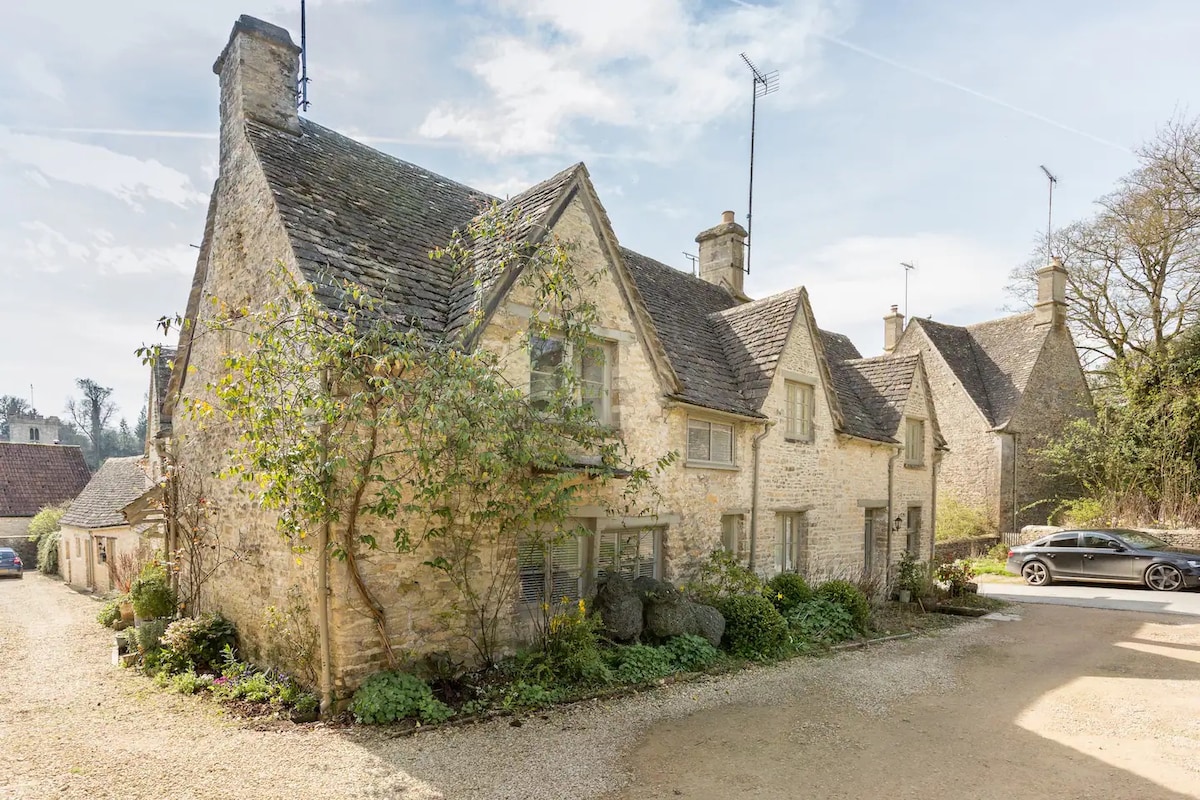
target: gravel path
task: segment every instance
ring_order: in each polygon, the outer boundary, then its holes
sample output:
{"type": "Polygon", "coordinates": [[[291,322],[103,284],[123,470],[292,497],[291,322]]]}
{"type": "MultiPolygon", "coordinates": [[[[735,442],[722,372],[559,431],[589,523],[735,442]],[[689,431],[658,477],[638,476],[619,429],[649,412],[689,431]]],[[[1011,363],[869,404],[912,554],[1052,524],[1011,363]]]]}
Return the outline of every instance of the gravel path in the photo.
{"type": "MultiPolygon", "coordinates": [[[[748,751],[785,735],[794,737],[793,727],[782,723],[779,734],[755,720],[778,711],[782,700],[809,698],[832,714],[885,720],[889,710],[914,698],[951,696],[961,689],[956,663],[1012,639],[1016,623],[972,622],[928,638],[882,645],[821,660],[801,660],[615,700],[594,702],[525,719],[516,727],[507,720],[396,739],[378,730],[263,724],[228,717],[206,700],[171,694],[109,664],[110,635],[92,621],[99,604],[41,576],[29,575],[22,581],[0,581],[0,681],[6,700],[0,708],[0,798],[403,798],[590,798],[621,790],[635,774],[639,787],[652,782],[662,763],[690,769],[682,747],[654,733],[663,725],[721,732],[748,751]],[[727,726],[723,714],[741,714],[734,729],[727,726]]],[[[928,737],[937,737],[937,723],[921,725],[928,737]]],[[[664,784],[664,796],[676,794],[664,784]]]]}

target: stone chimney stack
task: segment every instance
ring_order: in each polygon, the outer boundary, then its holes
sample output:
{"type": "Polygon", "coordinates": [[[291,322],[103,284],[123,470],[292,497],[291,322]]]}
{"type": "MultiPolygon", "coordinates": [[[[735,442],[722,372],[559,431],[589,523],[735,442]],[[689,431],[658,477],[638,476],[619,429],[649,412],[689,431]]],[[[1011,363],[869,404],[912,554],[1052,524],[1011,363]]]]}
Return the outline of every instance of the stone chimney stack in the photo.
{"type": "Polygon", "coordinates": [[[222,153],[234,134],[239,134],[247,118],[298,135],[300,130],[297,108],[298,58],[301,49],[293,43],[286,29],[243,14],[234,25],[228,43],[212,68],[219,77],[222,153]]]}
{"type": "Polygon", "coordinates": [[[1055,328],[1063,328],[1066,322],[1066,301],[1065,296],[1067,272],[1059,258],[1053,256],[1051,263],[1037,271],[1038,285],[1038,295],[1035,307],[1035,325],[1049,325],[1055,328]]]}
{"type": "Polygon", "coordinates": [[[695,240],[699,245],[699,276],[706,281],[722,287],[738,300],[744,302],[750,300],[743,291],[746,230],[734,220],[734,211],[724,211],[721,224],[699,233],[695,240]]]}
{"type": "Polygon", "coordinates": [[[897,305],[892,305],[890,309],[890,313],[883,318],[884,322],[884,353],[892,353],[898,344],[904,330],[905,315],[899,313],[897,305]]]}

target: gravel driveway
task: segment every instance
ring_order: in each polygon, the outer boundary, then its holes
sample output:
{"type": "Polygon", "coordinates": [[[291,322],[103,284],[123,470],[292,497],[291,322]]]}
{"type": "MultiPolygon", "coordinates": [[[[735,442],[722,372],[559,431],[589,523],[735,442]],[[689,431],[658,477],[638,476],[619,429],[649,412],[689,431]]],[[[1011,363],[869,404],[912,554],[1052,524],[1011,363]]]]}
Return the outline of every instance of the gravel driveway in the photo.
{"type": "Polygon", "coordinates": [[[1027,608],[1023,622],[974,622],[919,640],[889,644],[819,660],[804,660],[528,718],[518,728],[505,721],[396,739],[380,731],[257,723],[226,717],[212,703],[155,689],[147,680],[109,666],[110,634],[93,623],[97,603],[39,575],[0,584],[0,798],[588,798],[626,791],[630,797],[861,797],[875,794],[884,775],[899,776],[882,797],[1041,797],[1038,783],[1010,785],[1024,760],[1063,762],[1079,782],[1056,778],[1061,797],[1199,797],[1200,778],[1192,755],[1200,744],[1200,729],[1174,714],[1180,692],[1190,691],[1190,720],[1199,720],[1200,634],[1196,626],[1150,624],[1155,617],[1052,607],[1027,608]],[[1106,694],[1093,695],[1086,681],[1098,677],[1108,686],[1133,681],[1136,725],[1125,724],[1106,694]],[[1044,647],[1039,640],[1061,626],[1082,643],[1088,666],[1077,665],[1069,645],[1044,647]],[[980,775],[995,792],[964,789],[963,775],[980,775]],[[1119,753],[1145,739],[1158,745],[1105,759],[1097,747],[1119,753]],[[1138,649],[1113,650],[1114,634],[1128,638],[1138,649]],[[1109,762],[1135,756],[1136,764],[1114,767],[1109,762]],[[1157,783],[1140,776],[1157,770],[1157,783]]]}

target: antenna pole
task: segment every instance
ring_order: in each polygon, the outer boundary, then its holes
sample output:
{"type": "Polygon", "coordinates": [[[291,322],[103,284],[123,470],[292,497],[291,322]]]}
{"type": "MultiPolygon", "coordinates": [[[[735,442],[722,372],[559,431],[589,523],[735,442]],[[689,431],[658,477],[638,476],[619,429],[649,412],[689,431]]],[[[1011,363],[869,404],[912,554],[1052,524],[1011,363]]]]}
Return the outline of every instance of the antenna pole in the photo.
{"type": "Polygon", "coordinates": [[[763,74],[744,53],[740,54],[742,59],[752,73],[752,108],[750,142],[748,207],[746,216],[747,222],[746,254],[744,271],[748,274],[750,270],[752,238],[752,220],[754,164],[756,129],[756,104],[757,98],[777,91],[779,87],[778,71],[763,74]]]}
{"type": "Polygon", "coordinates": [[[298,108],[303,111],[307,111],[310,106],[307,89],[309,80],[307,70],[306,18],[306,5],[305,0],[301,0],[300,4],[301,14],[301,75],[300,79],[298,108]]]}
{"type": "Polygon", "coordinates": [[[915,267],[912,263],[906,262],[901,262],[901,265],[904,269],[904,313],[906,320],[909,312],[908,307],[908,289],[909,273],[915,269],[915,267]]]}
{"type": "Polygon", "coordinates": [[[1053,259],[1051,248],[1052,230],[1052,216],[1053,194],[1054,187],[1057,182],[1057,178],[1042,164],[1040,168],[1046,176],[1048,180],[1049,195],[1048,200],[1047,232],[1046,237],[1047,259],[1049,261],[1053,259]]]}

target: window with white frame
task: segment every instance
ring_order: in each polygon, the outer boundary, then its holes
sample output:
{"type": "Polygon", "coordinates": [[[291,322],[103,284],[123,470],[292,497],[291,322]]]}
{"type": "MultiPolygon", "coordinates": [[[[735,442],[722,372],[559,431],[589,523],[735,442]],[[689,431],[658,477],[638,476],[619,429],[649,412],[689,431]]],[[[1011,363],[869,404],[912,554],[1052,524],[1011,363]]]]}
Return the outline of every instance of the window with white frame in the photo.
{"type": "Polygon", "coordinates": [[[611,372],[610,345],[602,342],[589,343],[586,347],[574,347],[560,338],[531,335],[530,340],[530,395],[536,407],[547,408],[555,394],[561,390],[566,365],[570,364],[574,382],[575,402],[591,407],[599,423],[609,423],[611,415],[611,372]]]}
{"type": "Polygon", "coordinates": [[[734,464],[733,425],[689,418],[688,423],[687,454],[687,461],[692,462],[730,465],[734,464]]]}
{"type": "Polygon", "coordinates": [[[924,464],[925,446],[924,421],[919,419],[906,418],[905,447],[905,464],[911,466],[920,466],[924,464]]]}
{"type": "Polygon", "coordinates": [[[786,391],[785,404],[785,436],[790,439],[806,441],[813,441],[813,425],[815,394],[813,385],[790,380],[785,382],[786,391]]]}
{"type": "Polygon", "coordinates": [[[721,516],[722,548],[736,559],[740,556],[740,537],[742,516],[738,514],[728,514],[721,516]]]}
{"type": "Polygon", "coordinates": [[[529,603],[561,603],[564,597],[569,604],[577,601],[583,594],[582,578],[584,573],[585,554],[589,538],[565,532],[542,539],[535,537],[524,538],[518,543],[517,554],[520,584],[519,601],[529,603]]]}
{"type": "Polygon", "coordinates": [[[806,567],[807,539],[807,515],[801,512],[778,514],[779,524],[774,553],[775,572],[803,572],[806,567]]]}
{"type": "Polygon", "coordinates": [[[662,528],[604,529],[596,535],[596,558],[594,572],[597,576],[602,572],[616,573],[630,580],[640,577],[658,578],[662,535],[662,528]]]}

